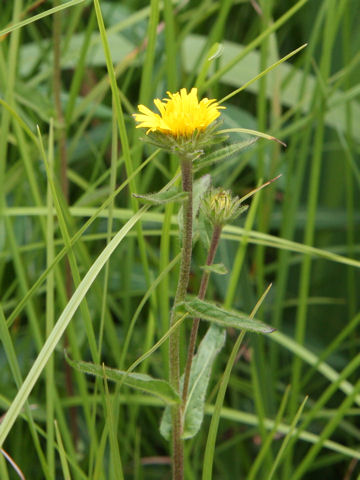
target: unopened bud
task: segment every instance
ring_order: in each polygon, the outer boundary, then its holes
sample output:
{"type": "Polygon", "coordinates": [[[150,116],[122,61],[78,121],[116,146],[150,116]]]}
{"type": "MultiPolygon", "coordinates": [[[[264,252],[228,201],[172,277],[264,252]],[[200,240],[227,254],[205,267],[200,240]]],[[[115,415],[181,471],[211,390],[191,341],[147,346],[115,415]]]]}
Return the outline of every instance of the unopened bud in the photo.
{"type": "Polygon", "coordinates": [[[202,208],[203,212],[214,225],[222,225],[233,220],[249,207],[241,204],[241,200],[237,197],[232,197],[230,190],[225,190],[221,188],[212,189],[203,197],[202,208]]]}

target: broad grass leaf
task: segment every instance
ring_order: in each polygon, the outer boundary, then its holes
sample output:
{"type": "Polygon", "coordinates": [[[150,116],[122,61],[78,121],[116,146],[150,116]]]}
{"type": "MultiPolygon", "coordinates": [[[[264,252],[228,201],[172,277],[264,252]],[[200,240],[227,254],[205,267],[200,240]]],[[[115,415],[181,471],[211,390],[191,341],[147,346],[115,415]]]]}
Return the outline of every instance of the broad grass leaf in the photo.
{"type": "MultiPolygon", "coordinates": [[[[275,86],[282,78],[281,97],[281,102],[284,107],[296,108],[307,114],[311,113],[313,96],[318,86],[318,76],[306,73],[291,62],[284,62],[276,68],[277,75],[267,75],[265,93],[268,99],[273,99],[275,86]],[[306,74],[306,88],[300,103],[298,94],[301,88],[304,74],[306,74]]],[[[229,70],[221,75],[221,82],[235,88],[242,86],[259,73],[259,66],[261,51],[253,49],[229,70]]],[[[325,116],[325,121],[328,126],[346,133],[348,113],[346,111],[347,102],[341,101],[344,93],[340,88],[331,93],[331,102],[328,106],[325,116]]],[[[196,34],[186,36],[183,47],[187,54],[183,59],[183,64],[185,71],[193,73],[198,71],[200,66],[198,59],[207,41],[207,36],[196,34]]],[[[222,44],[224,48],[219,61],[218,72],[241,54],[246,47],[237,43],[223,40],[222,44]]],[[[352,118],[359,118],[360,112],[360,105],[358,101],[352,100],[352,118]]],[[[254,82],[247,86],[246,91],[258,95],[261,82],[254,82]]],[[[352,135],[358,140],[360,136],[360,130],[356,128],[352,135]]]]}
{"type": "Polygon", "coordinates": [[[116,369],[110,368],[103,365],[96,365],[89,362],[71,360],[66,354],[66,358],[69,364],[74,368],[84,373],[93,375],[116,382],[121,382],[125,385],[158,397],[168,404],[175,404],[180,402],[180,398],[173,388],[166,381],[154,378],[146,374],[130,373],[116,369]]]}
{"type": "Polygon", "coordinates": [[[260,333],[272,333],[275,329],[260,321],[252,319],[245,313],[225,309],[209,302],[195,298],[180,303],[176,306],[178,310],[187,312],[192,318],[200,318],[211,322],[223,327],[230,327],[238,329],[260,333]]]}

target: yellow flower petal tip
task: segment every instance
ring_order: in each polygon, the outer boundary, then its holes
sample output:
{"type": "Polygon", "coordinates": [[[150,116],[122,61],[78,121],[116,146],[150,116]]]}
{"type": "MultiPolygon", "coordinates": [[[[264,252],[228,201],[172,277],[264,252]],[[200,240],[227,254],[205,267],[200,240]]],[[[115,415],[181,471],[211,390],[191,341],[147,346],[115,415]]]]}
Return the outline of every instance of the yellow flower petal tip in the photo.
{"type": "Polygon", "coordinates": [[[133,115],[138,124],[135,128],[148,128],[146,135],[150,132],[157,132],[177,138],[182,137],[188,138],[192,136],[195,131],[202,132],[213,122],[220,116],[219,110],[226,108],[219,105],[215,99],[204,98],[199,102],[197,88],[192,88],[188,94],[186,89],[182,88],[179,92],[174,93],[167,92],[168,98],[161,100],[155,98],[154,103],[160,114],[155,113],[142,104],[138,106],[139,113],[133,115]]]}

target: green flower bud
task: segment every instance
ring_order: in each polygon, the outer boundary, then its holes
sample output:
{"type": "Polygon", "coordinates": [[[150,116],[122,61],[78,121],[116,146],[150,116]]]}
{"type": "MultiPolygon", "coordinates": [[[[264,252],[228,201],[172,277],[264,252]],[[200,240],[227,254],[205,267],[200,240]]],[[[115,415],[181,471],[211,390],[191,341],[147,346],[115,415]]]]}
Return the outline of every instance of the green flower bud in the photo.
{"type": "Polygon", "coordinates": [[[230,190],[225,190],[221,188],[217,188],[215,189],[210,189],[203,199],[202,204],[202,210],[211,223],[215,225],[223,225],[233,220],[246,210],[249,207],[246,205],[242,205],[239,197],[232,197],[230,190]]]}

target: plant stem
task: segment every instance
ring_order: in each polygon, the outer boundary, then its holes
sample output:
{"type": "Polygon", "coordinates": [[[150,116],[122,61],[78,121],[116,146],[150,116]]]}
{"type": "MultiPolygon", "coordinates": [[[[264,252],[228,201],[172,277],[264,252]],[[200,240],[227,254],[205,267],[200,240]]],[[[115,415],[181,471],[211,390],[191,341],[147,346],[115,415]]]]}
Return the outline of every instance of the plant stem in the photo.
{"type": "MultiPolygon", "coordinates": [[[[183,191],[188,193],[188,197],[184,203],[183,210],[183,232],[181,256],[180,270],[177,288],[170,320],[170,328],[174,325],[177,320],[177,316],[175,308],[177,304],[185,299],[189,279],[192,251],[192,230],[193,216],[192,197],[193,183],[192,160],[186,157],[181,159],[182,183],[183,191]]],[[[172,408],[172,446],[173,468],[173,480],[182,480],[184,474],[183,443],[181,438],[182,430],[182,410],[181,405],[177,405],[172,408]]],[[[178,328],[170,337],[169,342],[169,377],[170,383],[176,391],[180,393],[180,332],[178,328]]]]}
{"type": "MultiPolygon", "coordinates": [[[[184,380],[182,398],[182,406],[185,407],[188,391],[191,368],[195,350],[197,336],[200,318],[195,318],[193,321],[190,337],[187,359],[184,375],[184,380]]],[[[206,262],[206,265],[210,265],[213,263],[219,242],[222,229],[222,224],[214,225],[212,237],[206,262]]],[[[210,275],[210,272],[204,271],[202,275],[198,296],[199,299],[204,300],[206,292],[210,275]]]]}
{"type": "MultiPolygon", "coordinates": [[[[54,100],[57,124],[59,125],[58,130],[58,139],[60,163],[60,181],[62,193],[67,204],[69,204],[69,183],[67,173],[67,169],[68,159],[66,143],[66,129],[61,101],[61,66],[60,62],[61,54],[61,39],[62,17],[62,12],[56,12],[54,15],[53,32],[54,54],[53,80],[54,100]]],[[[73,441],[76,448],[79,436],[77,407],[73,406],[69,408],[70,416],[70,421],[73,441]]],[[[70,265],[68,256],[65,260],[65,281],[67,298],[70,299],[73,292],[73,283],[70,265]]],[[[74,395],[73,376],[71,366],[64,360],[66,390],[70,398],[74,395]]],[[[64,348],[68,348],[68,337],[65,332],[64,339],[64,348]]],[[[55,5],[59,5],[59,0],[56,0],[55,5]]]]}

